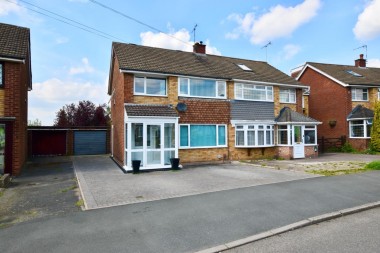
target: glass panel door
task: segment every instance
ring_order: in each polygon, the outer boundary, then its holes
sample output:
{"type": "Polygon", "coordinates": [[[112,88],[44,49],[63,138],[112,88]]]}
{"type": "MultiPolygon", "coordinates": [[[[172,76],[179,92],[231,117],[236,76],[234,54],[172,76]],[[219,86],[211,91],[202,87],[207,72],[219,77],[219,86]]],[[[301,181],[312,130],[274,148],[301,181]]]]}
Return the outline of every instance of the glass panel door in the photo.
{"type": "Polygon", "coordinates": [[[293,148],[293,158],[304,158],[305,156],[304,146],[303,137],[303,126],[293,126],[293,148]]]}
{"type": "Polygon", "coordinates": [[[147,125],[146,131],[146,136],[147,136],[146,140],[147,152],[147,165],[157,164],[161,164],[161,125],[147,125]]]}
{"type": "Polygon", "coordinates": [[[5,148],[5,126],[4,124],[0,124],[0,175],[4,174],[4,168],[5,148]]]}

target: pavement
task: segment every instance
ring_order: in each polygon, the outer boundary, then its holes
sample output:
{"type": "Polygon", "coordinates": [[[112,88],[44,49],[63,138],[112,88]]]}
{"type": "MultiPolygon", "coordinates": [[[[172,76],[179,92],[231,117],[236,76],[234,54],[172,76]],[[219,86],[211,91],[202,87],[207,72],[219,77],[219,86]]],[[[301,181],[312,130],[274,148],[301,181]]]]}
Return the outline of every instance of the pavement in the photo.
{"type": "Polygon", "coordinates": [[[321,215],[380,201],[380,171],[371,171],[362,173],[329,177],[318,177],[215,192],[134,204],[73,213],[66,215],[27,222],[0,230],[2,252],[103,252],[194,252],[208,249],[231,242],[276,229],[321,215]]]}
{"type": "Polygon", "coordinates": [[[97,156],[78,156],[72,157],[76,175],[78,179],[86,210],[143,202],[194,195],[206,193],[282,182],[317,177],[317,175],[301,172],[268,168],[258,165],[239,163],[197,166],[190,167],[180,170],[172,170],[146,172],[138,174],[129,173],[125,174],[108,156],[102,155],[97,156]]]}

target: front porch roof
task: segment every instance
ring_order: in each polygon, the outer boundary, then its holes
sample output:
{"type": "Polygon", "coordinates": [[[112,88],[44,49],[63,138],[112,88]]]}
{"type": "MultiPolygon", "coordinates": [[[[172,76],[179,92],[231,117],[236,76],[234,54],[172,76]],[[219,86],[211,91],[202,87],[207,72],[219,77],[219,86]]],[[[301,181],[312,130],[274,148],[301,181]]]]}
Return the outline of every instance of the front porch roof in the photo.
{"type": "Polygon", "coordinates": [[[373,118],[374,116],[374,111],[367,108],[361,105],[357,105],[351,112],[351,113],[348,115],[347,120],[362,119],[369,118],[373,118]]]}
{"type": "Polygon", "coordinates": [[[127,116],[130,117],[168,117],[179,118],[178,114],[174,108],[170,105],[162,105],[142,104],[125,104],[125,108],[127,116]]]}
{"type": "Polygon", "coordinates": [[[276,117],[275,120],[277,123],[278,124],[287,124],[292,123],[307,124],[311,124],[315,125],[320,124],[322,123],[312,118],[306,116],[300,113],[296,112],[292,110],[288,107],[285,107],[281,109],[279,116],[276,117]]]}

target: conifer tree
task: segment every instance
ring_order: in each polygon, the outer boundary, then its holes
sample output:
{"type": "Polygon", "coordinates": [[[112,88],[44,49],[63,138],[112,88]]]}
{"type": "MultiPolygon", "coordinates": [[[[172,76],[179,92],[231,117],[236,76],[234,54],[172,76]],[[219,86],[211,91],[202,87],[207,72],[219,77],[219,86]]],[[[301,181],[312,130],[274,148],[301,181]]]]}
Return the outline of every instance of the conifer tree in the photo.
{"type": "Polygon", "coordinates": [[[380,101],[376,101],[374,111],[374,116],[371,131],[371,149],[373,149],[375,151],[380,151],[380,101]]]}

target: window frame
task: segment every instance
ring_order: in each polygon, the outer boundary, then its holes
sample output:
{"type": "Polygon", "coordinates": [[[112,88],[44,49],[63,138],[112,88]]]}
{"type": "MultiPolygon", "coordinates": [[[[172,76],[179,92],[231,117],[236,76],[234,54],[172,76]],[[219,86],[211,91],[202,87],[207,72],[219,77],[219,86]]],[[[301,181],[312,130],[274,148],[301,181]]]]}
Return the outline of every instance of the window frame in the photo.
{"type": "Polygon", "coordinates": [[[297,93],[295,88],[290,88],[284,89],[280,88],[279,95],[279,99],[280,103],[283,103],[296,104],[297,100],[297,93]],[[286,95],[288,101],[283,101],[281,95],[286,95]],[[291,98],[293,98],[295,99],[291,101],[291,98]]]}
{"type": "Polygon", "coordinates": [[[367,88],[351,88],[351,100],[354,101],[369,101],[369,89],[367,88]],[[357,90],[362,90],[362,98],[360,99],[357,98],[357,90]],[[364,95],[365,93],[366,95],[366,99],[363,99],[364,95]],[[363,91],[366,90],[366,92],[363,91]]]}
{"type": "Polygon", "coordinates": [[[0,80],[0,88],[3,88],[4,86],[4,79],[5,81],[4,74],[4,64],[5,66],[4,62],[0,62],[0,69],[1,73],[0,80]]]}
{"type": "Polygon", "coordinates": [[[167,78],[163,78],[147,76],[134,76],[133,94],[135,95],[150,96],[163,97],[167,97],[168,93],[168,83],[167,78]],[[165,80],[165,94],[151,94],[147,93],[147,79],[165,80]],[[144,92],[136,92],[136,79],[138,78],[143,78],[144,80],[144,92]]]}
{"type": "Polygon", "coordinates": [[[202,98],[221,99],[227,99],[227,85],[226,81],[222,80],[213,79],[201,78],[180,77],[179,77],[178,80],[178,96],[185,97],[193,97],[202,98]],[[215,92],[216,96],[215,97],[211,96],[202,96],[192,95],[190,94],[191,86],[191,80],[202,80],[214,81],[215,83],[215,92]],[[183,80],[187,80],[187,93],[181,93],[181,81],[183,80]],[[222,85],[223,85],[223,96],[218,96],[219,86],[222,85]]]}
{"type": "Polygon", "coordinates": [[[274,124],[236,124],[235,127],[235,147],[238,148],[254,148],[273,147],[275,146],[274,135],[274,124]],[[237,136],[238,136],[237,132],[243,132],[244,143],[243,145],[239,145],[237,141],[237,136]],[[253,132],[254,134],[254,145],[248,145],[248,132],[253,132]],[[259,144],[260,139],[259,136],[259,132],[264,132],[263,138],[264,144],[262,145],[259,144]],[[269,135],[271,142],[269,145],[267,142],[267,137],[269,131],[269,135]]]}
{"type": "Polygon", "coordinates": [[[214,148],[223,148],[227,147],[228,139],[227,132],[228,134],[227,124],[179,124],[179,129],[178,133],[179,139],[179,149],[195,149],[214,148]],[[215,139],[216,137],[216,146],[191,146],[191,126],[215,126],[216,130],[215,139]],[[184,126],[188,127],[187,128],[187,140],[188,146],[181,146],[181,127],[183,127],[184,126]],[[219,127],[220,127],[223,126],[224,128],[224,145],[220,145],[219,142],[219,127]]]}
{"type": "Polygon", "coordinates": [[[368,126],[371,126],[372,128],[373,123],[373,119],[371,118],[367,118],[365,119],[354,119],[349,121],[349,134],[350,138],[355,139],[370,139],[371,137],[370,135],[372,130],[368,131],[368,126]],[[353,133],[352,128],[354,126],[362,126],[363,128],[363,136],[352,136],[353,133]],[[362,121],[362,123],[360,124],[354,124],[352,123],[356,121],[362,121]]]}
{"type": "Polygon", "coordinates": [[[270,102],[274,102],[274,90],[273,86],[267,85],[258,84],[244,83],[235,83],[234,88],[234,98],[237,100],[256,101],[270,102]],[[264,100],[260,99],[256,99],[244,98],[244,90],[260,91],[265,90],[265,98],[264,100]],[[241,86],[241,94],[238,94],[238,91],[239,87],[237,86],[241,86]],[[256,87],[264,87],[264,89],[259,89],[256,87]],[[247,87],[250,86],[252,87],[247,87]]]}
{"type": "Polygon", "coordinates": [[[314,146],[318,144],[317,130],[317,126],[315,125],[304,125],[303,129],[304,141],[304,145],[307,146],[314,146]],[[314,143],[306,143],[306,134],[305,132],[307,131],[314,131],[314,143]]]}

